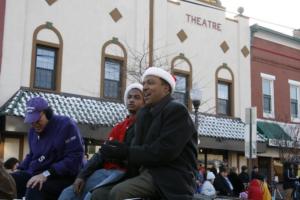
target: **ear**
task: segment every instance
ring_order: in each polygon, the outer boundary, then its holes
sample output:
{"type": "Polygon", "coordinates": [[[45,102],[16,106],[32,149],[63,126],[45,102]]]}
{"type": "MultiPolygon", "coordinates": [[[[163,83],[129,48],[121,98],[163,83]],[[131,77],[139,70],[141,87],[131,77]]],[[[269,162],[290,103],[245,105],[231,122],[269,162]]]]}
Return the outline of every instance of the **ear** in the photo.
{"type": "Polygon", "coordinates": [[[163,90],[165,94],[167,94],[171,93],[171,89],[169,85],[168,84],[164,84],[163,86],[163,90]]]}

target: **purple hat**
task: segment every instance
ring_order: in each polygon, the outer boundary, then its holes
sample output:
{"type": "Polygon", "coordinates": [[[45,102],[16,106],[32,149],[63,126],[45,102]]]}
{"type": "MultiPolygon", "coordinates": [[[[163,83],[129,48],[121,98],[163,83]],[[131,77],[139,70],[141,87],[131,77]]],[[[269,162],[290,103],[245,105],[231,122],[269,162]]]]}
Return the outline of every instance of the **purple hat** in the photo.
{"type": "Polygon", "coordinates": [[[40,117],[40,112],[41,112],[47,108],[48,108],[48,103],[44,98],[40,97],[33,97],[27,102],[26,107],[26,111],[24,123],[32,123],[38,121],[40,117]]]}

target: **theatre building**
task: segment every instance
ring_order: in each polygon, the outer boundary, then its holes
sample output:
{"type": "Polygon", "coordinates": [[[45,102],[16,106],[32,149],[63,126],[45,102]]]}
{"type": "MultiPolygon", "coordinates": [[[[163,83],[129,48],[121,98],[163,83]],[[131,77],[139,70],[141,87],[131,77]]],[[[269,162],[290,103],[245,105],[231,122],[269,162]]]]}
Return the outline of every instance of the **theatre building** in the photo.
{"type": "MultiPolygon", "coordinates": [[[[0,76],[0,116],[0,131],[1,135],[0,158],[6,159],[11,156],[22,158],[28,150],[27,143],[27,127],[23,123],[25,104],[30,97],[41,95],[47,99],[57,114],[70,116],[78,123],[86,143],[86,150],[92,154],[96,146],[106,137],[109,129],[127,115],[126,109],[122,102],[125,86],[139,79],[143,71],[149,66],[162,67],[175,75],[177,80],[174,97],[187,106],[193,116],[193,109],[189,94],[191,89],[197,88],[202,90],[199,121],[199,159],[207,164],[226,161],[231,166],[239,167],[247,162],[244,156],[245,108],[251,107],[250,56],[250,32],[248,18],[241,13],[232,19],[226,18],[225,9],[219,0],[147,0],[139,1],[129,0],[125,1],[119,0],[112,1],[106,0],[91,1],[73,0],[56,0],[24,1],[2,0],[0,19],[0,57],[1,61],[0,76]]],[[[265,152],[265,147],[263,138],[258,138],[258,152],[265,152]]]]}
{"type": "Polygon", "coordinates": [[[294,30],[294,36],[287,35],[258,25],[253,25],[251,28],[251,96],[252,106],[257,107],[257,130],[261,136],[266,138],[267,147],[266,152],[260,154],[256,161],[261,171],[267,175],[272,176],[276,175],[282,177],[282,162],[289,161],[300,163],[299,157],[300,121],[300,115],[299,111],[300,105],[300,90],[300,30],[294,30]]]}

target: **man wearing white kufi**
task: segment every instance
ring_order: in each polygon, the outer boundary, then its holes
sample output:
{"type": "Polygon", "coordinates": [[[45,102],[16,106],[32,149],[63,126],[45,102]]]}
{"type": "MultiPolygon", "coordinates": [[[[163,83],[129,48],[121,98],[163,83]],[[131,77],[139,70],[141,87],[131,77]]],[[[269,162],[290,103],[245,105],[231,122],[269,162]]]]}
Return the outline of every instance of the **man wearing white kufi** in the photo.
{"type": "Polygon", "coordinates": [[[108,159],[113,159],[126,160],[130,163],[138,166],[137,171],[137,176],[120,183],[113,187],[109,195],[109,199],[118,200],[137,197],[156,199],[183,200],[192,200],[196,187],[195,176],[197,169],[197,132],[188,111],[185,106],[173,100],[171,96],[175,87],[175,80],[171,74],[161,68],[155,67],[149,67],[142,76],[145,107],[138,112],[135,127],[135,136],[134,143],[129,147],[124,148],[123,144],[106,145],[102,146],[101,153],[108,159]]]}

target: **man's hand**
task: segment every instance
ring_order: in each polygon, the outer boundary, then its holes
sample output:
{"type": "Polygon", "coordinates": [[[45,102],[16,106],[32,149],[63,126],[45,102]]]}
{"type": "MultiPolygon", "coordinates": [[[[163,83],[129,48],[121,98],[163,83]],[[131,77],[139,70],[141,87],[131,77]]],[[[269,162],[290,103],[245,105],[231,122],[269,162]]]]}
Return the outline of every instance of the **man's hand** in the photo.
{"type": "Polygon", "coordinates": [[[127,158],[128,156],[128,147],[126,144],[118,142],[119,141],[108,141],[108,142],[102,145],[100,151],[101,154],[104,159],[114,159],[123,160],[127,158]]]}
{"type": "Polygon", "coordinates": [[[75,194],[80,195],[82,193],[85,183],[84,179],[80,178],[76,178],[73,184],[73,186],[75,194]]]}
{"type": "Polygon", "coordinates": [[[29,188],[35,188],[38,184],[39,186],[39,190],[41,190],[44,182],[47,180],[47,176],[46,178],[42,173],[37,175],[36,175],[30,178],[28,182],[27,183],[26,187],[29,188]]]}

